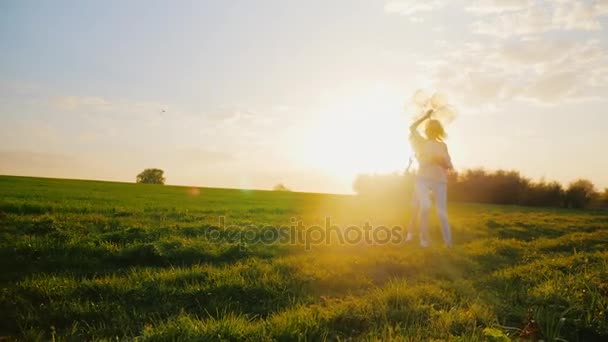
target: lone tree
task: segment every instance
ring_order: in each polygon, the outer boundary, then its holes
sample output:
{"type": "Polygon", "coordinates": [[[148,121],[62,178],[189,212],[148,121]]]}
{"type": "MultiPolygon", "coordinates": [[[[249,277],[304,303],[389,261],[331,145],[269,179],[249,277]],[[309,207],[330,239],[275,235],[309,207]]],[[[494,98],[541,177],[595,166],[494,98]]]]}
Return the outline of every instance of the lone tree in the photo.
{"type": "Polygon", "coordinates": [[[273,191],[291,191],[288,188],[281,183],[278,184],[273,187],[273,191]]]}
{"type": "Polygon", "coordinates": [[[149,168],[151,169],[146,169],[136,176],[136,183],[151,184],[165,184],[164,172],[163,170],[154,168],[149,168]]]}

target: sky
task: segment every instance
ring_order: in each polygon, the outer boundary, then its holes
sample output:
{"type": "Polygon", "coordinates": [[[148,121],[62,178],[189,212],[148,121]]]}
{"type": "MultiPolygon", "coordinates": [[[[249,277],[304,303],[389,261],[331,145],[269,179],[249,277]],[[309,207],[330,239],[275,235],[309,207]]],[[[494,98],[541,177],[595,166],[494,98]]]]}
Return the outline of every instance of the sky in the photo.
{"type": "Polygon", "coordinates": [[[449,148],[456,170],[478,167],[516,170],[533,179],[556,180],[566,185],[577,178],[589,178],[600,190],[608,186],[607,130],[608,120],[608,0],[581,1],[565,0],[324,0],[90,1],[50,1],[2,0],[0,6],[0,174],[130,181],[144,168],[163,168],[168,184],[219,187],[269,189],[279,183],[297,191],[351,193],[356,174],[403,172],[412,153],[407,142],[408,127],[417,112],[411,98],[416,90],[444,93],[459,115],[447,127],[449,148]]]}

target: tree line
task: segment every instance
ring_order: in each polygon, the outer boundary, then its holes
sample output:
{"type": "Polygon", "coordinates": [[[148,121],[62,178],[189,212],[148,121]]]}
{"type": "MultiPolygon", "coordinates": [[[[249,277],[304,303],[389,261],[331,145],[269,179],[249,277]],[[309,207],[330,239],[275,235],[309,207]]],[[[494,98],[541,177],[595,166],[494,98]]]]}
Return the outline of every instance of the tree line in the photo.
{"type": "MultiPolygon", "coordinates": [[[[565,187],[560,183],[553,181],[548,182],[544,180],[534,181],[521,175],[519,172],[502,170],[490,171],[482,169],[469,169],[462,172],[450,174],[448,182],[448,195],[450,201],[470,202],[530,206],[558,207],[563,208],[603,208],[608,209],[608,188],[600,192],[590,180],[582,179],[571,182],[565,187]]],[[[412,195],[414,183],[414,174],[408,172],[403,174],[364,174],[358,175],[353,184],[353,189],[358,195],[379,198],[406,199],[412,195]]]]}

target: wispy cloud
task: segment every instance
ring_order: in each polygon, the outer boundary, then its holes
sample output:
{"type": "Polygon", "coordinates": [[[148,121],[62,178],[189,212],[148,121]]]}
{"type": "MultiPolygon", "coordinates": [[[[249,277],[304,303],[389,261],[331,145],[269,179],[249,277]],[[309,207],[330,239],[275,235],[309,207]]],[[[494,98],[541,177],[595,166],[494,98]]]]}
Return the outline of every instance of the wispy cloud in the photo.
{"type": "Polygon", "coordinates": [[[259,114],[254,110],[250,108],[244,108],[240,106],[232,105],[222,105],[204,114],[211,122],[225,126],[228,125],[242,124],[245,123],[250,122],[259,117],[259,114]]]}
{"type": "Polygon", "coordinates": [[[110,104],[107,100],[102,97],[90,96],[58,96],[50,99],[50,103],[52,107],[59,110],[70,111],[94,109],[100,109],[107,108],[110,104]]]}
{"type": "Polygon", "coordinates": [[[480,14],[498,13],[522,10],[529,7],[533,4],[533,0],[477,0],[475,1],[471,1],[471,3],[466,9],[467,11],[472,13],[482,15],[480,14]]]}
{"type": "Polygon", "coordinates": [[[214,147],[205,148],[199,147],[184,147],[177,150],[176,156],[182,159],[189,160],[193,160],[202,161],[207,163],[212,162],[223,162],[232,160],[234,156],[230,153],[224,152],[226,151],[221,151],[214,147]]]}
{"type": "Polygon", "coordinates": [[[554,16],[554,20],[557,25],[565,29],[574,30],[590,30],[590,31],[602,29],[602,25],[600,22],[600,18],[608,15],[608,1],[602,0],[591,2],[590,3],[582,1],[564,1],[560,3],[560,6],[556,6],[554,16]]]}
{"type": "Polygon", "coordinates": [[[428,12],[443,8],[446,4],[446,1],[438,0],[395,0],[386,2],[384,8],[385,12],[392,14],[396,14],[404,16],[412,16],[419,13],[424,12],[428,12]]]}
{"type": "Polygon", "coordinates": [[[543,33],[551,31],[569,31],[573,30],[590,31],[596,31],[603,28],[600,19],[608,15],[608,6],[605,1],[573,1],[569,0],[551,1],[513,1],[504,2],[492,1],[483,1],[483,4],[473,5],[467,9],[474,14],[480,16],[471,26],[474,33],[502,37],[508,37],[543,33]]]}
{"type": "Polygon", "coordinates": [[[575,42],[544,39],[540,40],[526,40],[520,39],[483,43],[467,44],[447,52],[439,62],[428,65],[428,71],[434,74],[438,86],[460,96],[468,105],[491,103],[504,100],[527,99],[548,104],[557,104],[564,101],[601,96],[608,84],[606,77],[600,75],[599,70],[608,63],[608,50],[597,41],[575,42]]]}
{"type": "MultiPolygon", "coordinates": [[[[471,27],[473,33],[502,37],[509,37],[522,35],[539,34],[552,31],[570,31],[574,30],[589,31],[597,31],[603,28],[601,19],[608,15],[608,1],[604,0],[577,1],[573,0],[464,0],[459,3],[463,9],[474,17],[471,27]]],[[[412,21],[420,22],[425,20],[419,14],[440,10],[447,7],[448,2],[444,0],[421,1],[413,0],[393,0],[385,3],[384,9],[386,13],[401,15],[407,17],[412,21]]]]}
{"type": "MultiPolygon", "coordinates": [[[[583,39],[572,39],[567,36],[557,37],[546,33],[553,31],[595,31],[603,29],[601,20],[608,15],[608,0],[577,1],[571,0],[464,0],[459,2],[469,15],[471,32],[477,42],[452,45],[450,41],[436,40],[434,45],[440,52],[434,55],[427,54],[417,64],[425,73],[433,75],[437,87],[458,95],[466,106],[477,106],[487,104],[495,105],[501,101],[517,99],[525,99],[544,104],[555,104],[566,101],[601,97],[608,87],[608,78],[605,65],[608,65],[608,50],[605,44],[588,36],[583,39]],[[494,39],[486,39],[481,36],[489,36],[494,39]]],[[[392,1],[385,4],[385,11],[415,18],[417,13],[445,9],[447,2],[392,1]]]]}
{"type": "Polygon", "coordinates": [[[111,99],[99,96],[85,96],[64,95],[60,96],[55,96],[48,98],[47,103],[50,108],[56,111],[69,113],[84,114],[102,114],[115,117],[130,118],[148,119],[152,121],[160,115],[180,115],[175,110],[169,111],[169,106],[160,102],[140,101],[130,101],[111,99]]]}

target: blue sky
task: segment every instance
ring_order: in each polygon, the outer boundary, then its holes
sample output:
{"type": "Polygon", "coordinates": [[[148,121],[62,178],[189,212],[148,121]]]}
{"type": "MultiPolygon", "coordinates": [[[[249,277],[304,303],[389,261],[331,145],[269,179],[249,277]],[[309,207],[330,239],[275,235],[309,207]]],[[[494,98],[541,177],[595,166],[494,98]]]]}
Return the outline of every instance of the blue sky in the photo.
{"type": "Polygon", "coordinates": [[[460,114],[448,127],[450,148],[457,168],[477,167],[516,169],[535,179],[542,177],[566,183],[579,177],[591,178],[599,187],[608,186],[608,158],[604,158],[608,80],[607,45],[608,1],[475,0],[389,1],[215,1],[2,1],[0,11],[0,173],[131,181],[144,167],[160,167],[166,170],[169,184],[269,188],[279,182],[301,191],[350,192],[353,176],[361,172],[387,172],[403,170],[410,154],[405,131],[414,113],[409,101],[416,88],[444,92],[460,114]]]}

